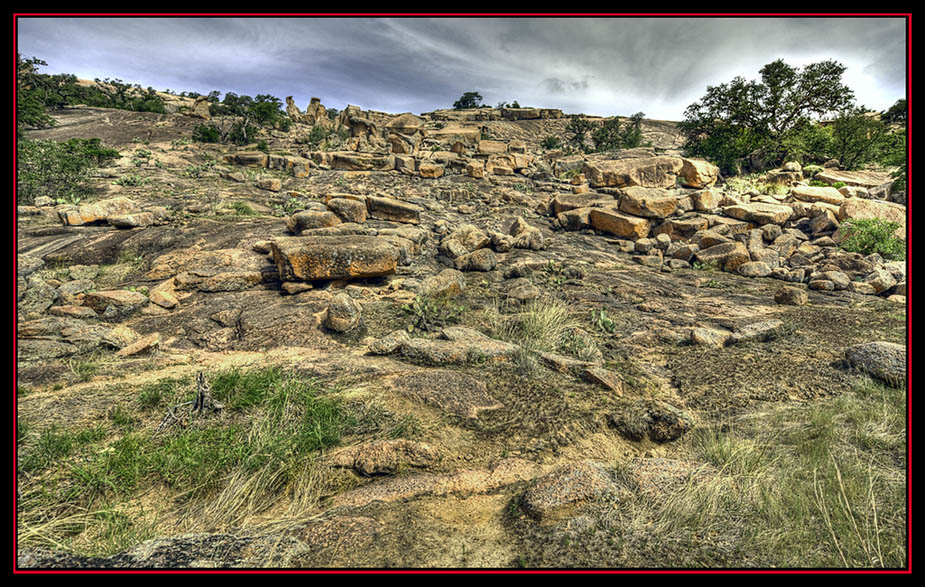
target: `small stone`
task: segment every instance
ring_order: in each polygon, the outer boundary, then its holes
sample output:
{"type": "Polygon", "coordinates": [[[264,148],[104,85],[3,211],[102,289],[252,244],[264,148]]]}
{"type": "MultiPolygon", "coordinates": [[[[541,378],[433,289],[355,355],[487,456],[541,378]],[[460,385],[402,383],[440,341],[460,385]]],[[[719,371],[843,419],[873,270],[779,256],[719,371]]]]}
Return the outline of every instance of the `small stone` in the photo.
{"type": "Polygon", "coordinates": [[[327,313],[324,323],[325,327],[336,332],[344,333],[352,330],[358,326],[361,318],[361,305],[345,293],[339,293],[334,299],[328,307],[327,313]]]}

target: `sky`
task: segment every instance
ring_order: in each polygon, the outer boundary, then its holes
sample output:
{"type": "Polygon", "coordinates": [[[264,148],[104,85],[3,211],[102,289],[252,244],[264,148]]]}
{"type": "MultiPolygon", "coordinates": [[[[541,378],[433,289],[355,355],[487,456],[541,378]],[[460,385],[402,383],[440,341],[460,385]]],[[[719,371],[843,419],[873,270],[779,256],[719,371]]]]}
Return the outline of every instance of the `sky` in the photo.
{"type": "Polygon", "coordinates": [[[207,92],[214,90],[249,95],[292,96],[303,111],[314,95],[326,106],[341,109],[348,104],[391,113],[420,113],[449,107],[466,92],[478,91],[486,105],[517,101],[520,105],[562,109],[566,113],[627,116],[642,111],[650,119],[683,120],[685,107],[704,96],[707,86],[728,82],[737,76],[757,80],[761,66],[780,58],[795,68],[832,58],[847,67],[842,81],[854,91],[857,103],[882,111],[906,95],[906,20],[900,17],[780,18],[763,17],[745,18],[688,17],[500,18],[308,18],[76,18],[20,17],[16,19],[18,52],[25,58],[36,57],[48,63],[40,73],[70,73],[86,79],[115,78],[160,90],[207,92]]]}

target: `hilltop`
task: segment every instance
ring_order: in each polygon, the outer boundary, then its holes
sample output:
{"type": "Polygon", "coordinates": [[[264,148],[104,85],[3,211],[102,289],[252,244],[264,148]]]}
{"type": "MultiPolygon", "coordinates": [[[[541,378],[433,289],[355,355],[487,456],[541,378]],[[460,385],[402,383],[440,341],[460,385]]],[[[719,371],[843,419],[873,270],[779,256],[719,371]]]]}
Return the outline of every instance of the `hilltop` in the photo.
{"type": "Polygon", "coordinates": [[[24,133],[34,142],[93,138],[119,153],[93,172],[79,202],[37,197],[17,210],[17,417],[19,566],[33,568],[246,567],[897,567],[905,564],[906,262],[887,253],[851,250],[861,220],[889,219],[904,239],[908,212],[886,169],[855,171],[790,164],[748,177],[724,177],[710,161],[685,157],[676,122],[641,120],[641,147],[587,153],[569,146],[569,115],[553,109],[511,107],[387,114],[350,106],[330,117],[315,99],[303,110],[289,101],[284,124],[262,129],[245,144],[194,142],[204,123],[224,123],[197,99],[181,99],[164,114],[72,105],[52,113],[58,125],[24,133]]]}

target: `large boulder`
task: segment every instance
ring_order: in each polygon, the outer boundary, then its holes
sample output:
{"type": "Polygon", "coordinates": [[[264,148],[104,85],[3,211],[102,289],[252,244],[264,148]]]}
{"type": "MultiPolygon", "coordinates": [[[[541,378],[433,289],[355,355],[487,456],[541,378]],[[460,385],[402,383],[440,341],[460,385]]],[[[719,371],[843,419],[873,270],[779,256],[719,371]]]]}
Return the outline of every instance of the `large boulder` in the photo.
{"type": "Polygon", "coordinates": [[[801,186],[795,186],[790,190],[790,195],[799,200],[806,202],[824,202],[830,204],[839,205],[846,199],[838,190],[833,187],[801,186]]]}
{"type": "Polygon", "coordinates": [[[678,207],[678,195],[664,189],[637,187],[630,187],[622,190],[623,196],[620,201],[619,210],[637,216],[648,218],[665,218],[673,215],[678,207]]]}
{"type": "Polygon", "coordinates": [[[590,208],[588,215],[590,225],[594,228],[620,237],[634,240],[647,237],[651,229],[651,225],[649,220],[610,209],[602,208],[590,208]]]}
{"type": "Polygon", "coordinates": [[[395,272],[399,256],[399,250],[384,239],[368,236],[309,236],[305,237],[280,237],[271,243],[272,254],[282,281],[308,281],[338,279],[354,279],[384,276],[395,272]]]}
{"type": "Polygon", "coordinates": [[[709,187],[715,184],[719,176],[719,168],[715,165],[704,160],[684,158],[680,173],[682,180],[682,184],[686,187],[698,189],[709,187]]]}
{"type": "Polygon", "coordinates": [[[788,220],[793,213],[793,209],[789,206],[777,204],[763,203],[751,203],[731,206],[729,206],[723,209],[724,214],[733,218],[761,225],[768,224],[782,224],[788,220]]]}
{"type": "Polygon", "coordinates": [[[582,168],[582,172],[589,181],[591,187],[614,187],[618,188],[634,186],[667,188],[675,185],[677,177],[684,165],[683,159],[676,157],[659,156],[655,157],[597,161],[586,161],[582,168]]]}

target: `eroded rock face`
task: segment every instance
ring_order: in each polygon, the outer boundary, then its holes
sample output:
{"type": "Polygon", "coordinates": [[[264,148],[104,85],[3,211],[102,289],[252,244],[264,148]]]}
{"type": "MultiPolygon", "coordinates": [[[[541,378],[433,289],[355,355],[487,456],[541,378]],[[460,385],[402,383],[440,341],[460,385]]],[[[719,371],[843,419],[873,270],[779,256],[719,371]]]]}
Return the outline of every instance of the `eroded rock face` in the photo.
{"type": "Polygon", "coordinates": [[[384,276],[395,272],[399,256],[399,250],[382,238],[368,236],[310,236],[306,237],[280,237],[271,244],[273,258],[277,265],[282,281],[309,281],[339,279],[354,279],[384,276]]]}

